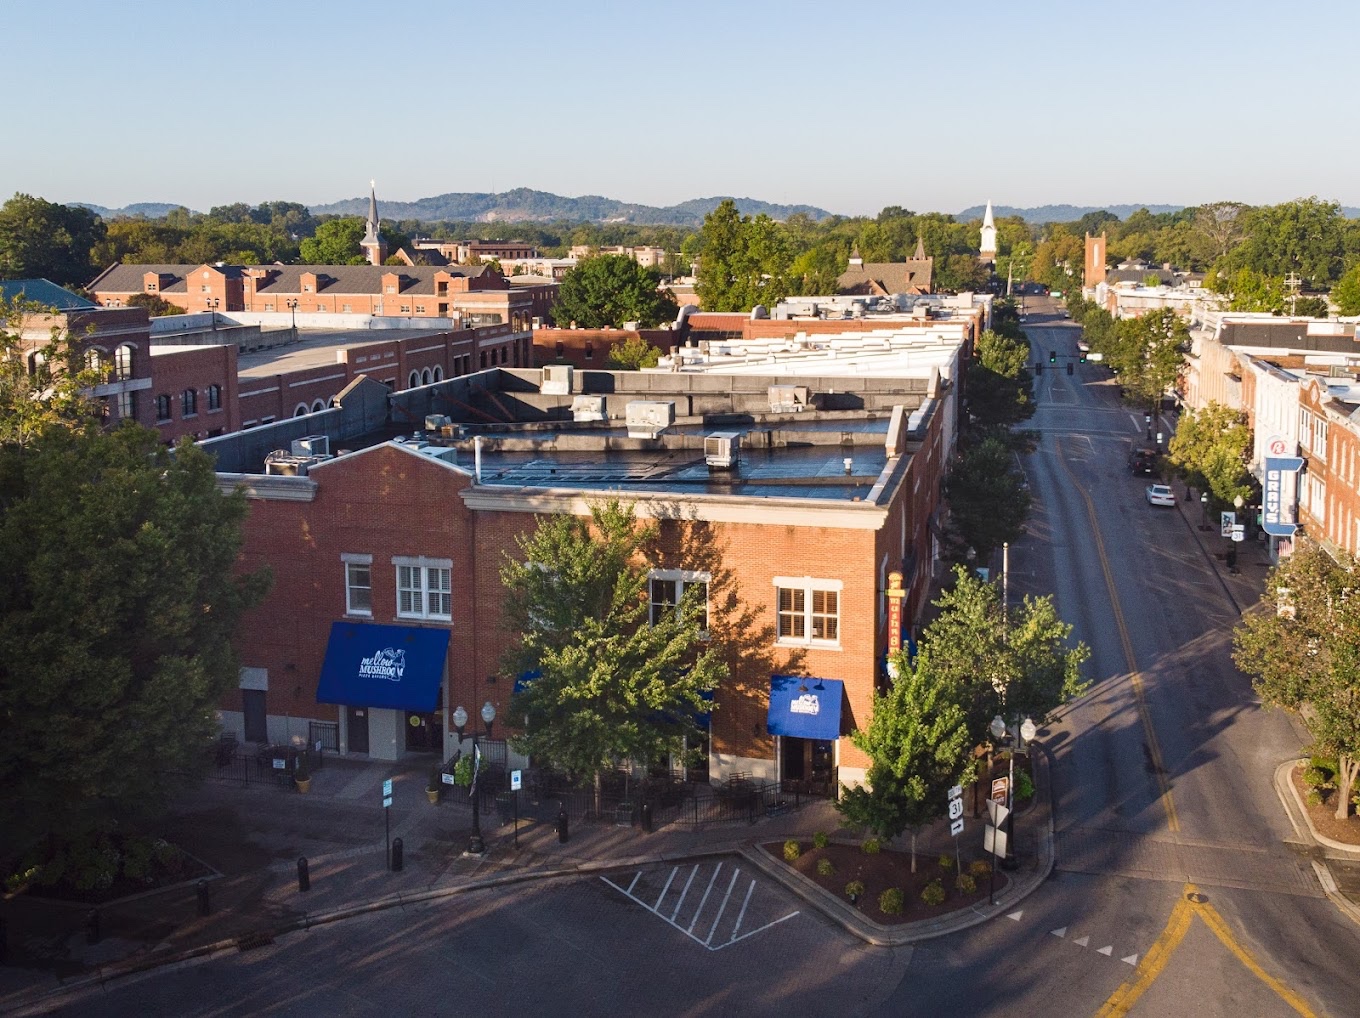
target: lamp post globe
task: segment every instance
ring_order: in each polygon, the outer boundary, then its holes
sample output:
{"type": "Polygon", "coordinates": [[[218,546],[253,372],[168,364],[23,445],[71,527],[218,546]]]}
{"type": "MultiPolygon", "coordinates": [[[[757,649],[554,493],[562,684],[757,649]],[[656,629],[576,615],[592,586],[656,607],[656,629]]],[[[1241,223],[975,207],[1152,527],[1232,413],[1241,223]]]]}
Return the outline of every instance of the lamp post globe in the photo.
{"type": "Polygon", "coordinates": [[[1020,734],[1024,743],[1032,742],[1037,734],[1037,727],[1031,718],[1026,717],[1020,727],[1020,734]]]}
{"type": "Polygon", "coordinates": [[[496,716],[496,711],[494,705],[488,700],[481,709],[480,714],[489,732],[496,716]]]}
{"type": "Polygon", "coordinates": [[[452,719],[455,729],[458,731],[461,742],[462,733],[468,721],[468,716],[464,707],[460,705],[453,712],[452,719]]]}
{"type": "Polygon", "coordinates": [[[1006,726],[1004,721],[1000,715],[996,715],[992,720],[989,727],[989,730],[994,738],[998,740],[1002,739],[1006,733],[1006,726]]]}

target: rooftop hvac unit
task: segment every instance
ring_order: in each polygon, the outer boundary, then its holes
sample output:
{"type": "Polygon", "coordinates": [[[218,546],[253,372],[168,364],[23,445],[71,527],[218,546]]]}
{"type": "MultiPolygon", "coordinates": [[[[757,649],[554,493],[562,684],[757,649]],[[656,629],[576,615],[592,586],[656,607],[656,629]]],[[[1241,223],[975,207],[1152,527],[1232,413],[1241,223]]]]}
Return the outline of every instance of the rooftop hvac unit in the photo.
{"type": "Polygon", "coordinates": [[[267,455],[265,459],[265,474],[273,476],[306,476],[310,467],[322,461],[332,458],[328,455],[310,456],[293,455],[283,450],[277,450],[267,455]]]}
{"type": "Polygon", "coordinates": [[[626,421],[629,438],[656,438],[668,427],[675,422],[674,403],[667,401],[632,401],[626,405],[626,421]]]}
{"type": "Polygon", "coordinates": [[[542,370],[542,379],[539,391],[544,394],[567,395],[571,393],[573,381],[573,369],[571,365],[546,365],[542,370]]]}
{"type": "Polygon", "coordinates": [[[577,396],[573,398],[571,409],[574,422],[585,422],[604,421],[606,417],[604,410],[604,396],[577,396]]]}
{"type": "Polygon", "coordinates": [[[740,434],[736,432],[715,432],[705,437],[704,442],[705,461],[710,470],[730,470],[735,468],[737,464],[740,439],[740,434]]]}
{"type": "Polygon", "coordinates": [[[807,386],[781,385],[769,386],[768,393],[771,412],[778,413],[800,412],[809,406],[809,391],[807,386]]]}
{"type": "Polygon", "coordinates": [[[424,428],[426,432],[442,433],[444,428],[449,427],[452,423],[451,418],[446,415],[432,414],[426,416],[424,422],[424,428]]]}
{"type": "Polygon", "coordinates": [[[298,457],[308,457],[329,455],[329,438],[325,435],[313,435],[293,440],[291,444],[291,455],[298,457]]]}

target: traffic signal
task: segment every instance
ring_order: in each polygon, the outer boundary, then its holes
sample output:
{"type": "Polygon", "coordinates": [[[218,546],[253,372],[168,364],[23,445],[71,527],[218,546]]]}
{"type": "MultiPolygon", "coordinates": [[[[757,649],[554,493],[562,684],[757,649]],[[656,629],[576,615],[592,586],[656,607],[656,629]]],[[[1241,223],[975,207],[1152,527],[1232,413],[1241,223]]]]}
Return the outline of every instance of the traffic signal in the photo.
{"type": "Polygon", "coordinates": [[[1035,374],[1042,374],[1044,365],[1041,363],[1036,363],[1035,368],[1035,374]]]}
{"type": "Polygon", "coordinates": [[[1057,356],[1055,351],[1050,351],[1049,356],[1049,364],[1056,364],[1057,360],[1057,356]]]}
{"type": "Polygon", "coordinates": [[[1087,363],[1087,355],[1084,351],[1080,353],[1079,359],[1082,364],[1087,363]]]}
{"type": "Polygon", "coordinates": [[[1066,372],[1069,376],[1074,374],[1074,369],[1073,364],[1069,362],[1066,365],[1066,372]]]}

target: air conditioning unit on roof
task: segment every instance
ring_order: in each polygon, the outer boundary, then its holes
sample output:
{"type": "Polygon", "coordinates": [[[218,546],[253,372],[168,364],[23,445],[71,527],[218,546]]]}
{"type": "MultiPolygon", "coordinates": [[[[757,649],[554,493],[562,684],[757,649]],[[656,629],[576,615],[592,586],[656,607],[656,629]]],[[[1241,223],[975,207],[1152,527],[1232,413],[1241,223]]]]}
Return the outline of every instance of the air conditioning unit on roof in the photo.
{"type": "Polygon", "coordinates": [[[740,434],[736,432],[714,432],[705,437],[704,442],[705,462],[711,470],[730,470],[735,468],[737,464],[740,440],[740,434]]]}
{"type": "Polygon", "coordinates": [[[312,435],[293,440],[291,444],[291,454],[295,456],[308,457],[314,456],[329,455],[329,438],[325,435],[312,435]]]}
{"type": "Polygon", "coordinates": [[[561,364],[543,366],[540,392],[544,394],[567,395],[571,393],[573,384],[573,369],[571,365],[561,364]]]}
{"type": "Polygon", "coordinates": [[[604,410],[604,396],[581,396],[577,395],[573,399],[571,409],[574,422],[589,422],[604,421],[606,417],[604,410]]]}
{"type": "Polygon", "coordinates": [[[629,438],[656,438],[675,421],[674,402],[664,401],[632,401],[627,404],[625,416],[629,438]]]}
{"type": "Polygon", "coordinates": [[[778,413],[800,412],[809,406],[809,390],[807,386],[784,385],[777,385],[768,387],[768,394],[771,412],[778,413]]]}

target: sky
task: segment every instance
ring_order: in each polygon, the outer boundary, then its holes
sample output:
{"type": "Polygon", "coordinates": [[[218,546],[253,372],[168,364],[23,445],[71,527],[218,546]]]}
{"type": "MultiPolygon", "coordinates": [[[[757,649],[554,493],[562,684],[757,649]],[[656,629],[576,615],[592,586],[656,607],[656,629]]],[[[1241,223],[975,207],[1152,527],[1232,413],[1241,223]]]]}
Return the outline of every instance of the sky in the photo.
{"type": "Polygon", "coordinates": [[[376,177],[380,199],[408,201],[439,194],[531,188],[568,196],[591,194],[657,206],[721,194],[871,216],[887,205],[950,213],[991,200],[998,205],[1272,203],[1310,194],[1360,207],[1355,64],[1339,41],[1357,38],[1360,4],[1350,0],[1297,0],[1289,5],[1245,0],[1129,5],[1052,0],[941,2],[612,2],[519,0],[515,3],[244,0],[228,5],[191,0],[47,0],[5,4],[0,86],[10,98],[11,125],[0,151],[0,201],[16,192],[114,207],[142,201],[175,202],[198,210],[239,201],[291,200],[313,205],[359,196],[376,177]]]}

